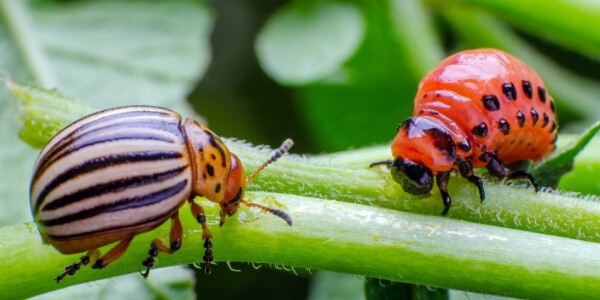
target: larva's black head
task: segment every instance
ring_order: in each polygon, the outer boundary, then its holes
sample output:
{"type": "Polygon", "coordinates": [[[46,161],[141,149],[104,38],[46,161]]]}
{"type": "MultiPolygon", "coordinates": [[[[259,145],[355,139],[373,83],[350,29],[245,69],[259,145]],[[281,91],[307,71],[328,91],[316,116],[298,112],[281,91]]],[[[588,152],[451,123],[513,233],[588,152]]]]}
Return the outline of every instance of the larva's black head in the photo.
{"type": "Polygon", "coordinates": [[[402,188],[409,193],[419,195],[428,193],[433,188],[433,174],[428,168],[423,165],[407,159],[397,158],[393,160],[391,167],[391,173],[394,180],[401,184],[402,188]]]}

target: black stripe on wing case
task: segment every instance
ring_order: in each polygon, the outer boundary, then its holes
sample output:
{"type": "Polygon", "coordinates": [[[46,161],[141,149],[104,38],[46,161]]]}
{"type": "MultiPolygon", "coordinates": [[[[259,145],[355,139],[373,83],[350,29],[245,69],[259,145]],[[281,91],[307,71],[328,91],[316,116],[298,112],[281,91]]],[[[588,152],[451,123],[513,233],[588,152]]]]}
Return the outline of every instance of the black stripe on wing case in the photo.
{"type": "Polygon", "coordinates": [[[37,220],[39,225],[46,227],[61,225],[93,217],[102,214],[124,210],[138,208],[155,204],[172,197],[176,195],[186,188],[189,180],[185,179],[172,186],[159,191],[136,197],[122,199],[113,203],[100,205],[89,209],[78,212],[74,214],[68,215],[54,219],[46,220],[37,220]]]}
{"type": "Polygon", "coordinates": [[[98,184],[84,188],[58,198],[47,204],[42,206],[41,211],[52,211],[77,202],[82,201],[88,198],[100,196],[104,194],[115,193],[128,189],[164,181],[175,177],[183,173],[187,166],[183,166],[178,168],[173,169],[163,172],[146,175],[142,175],[133,177],[123,178],[109,182],[98,184]]]}
{"type": "Polygon", "coordinates": [[[94,135],[99,135],[105,139],[107,135],[102,135],[107,131],[119,129],[125,129],[125,132],[133,133],[132,131],[139,128],[142,129],[152,129],[169,133],[177,137],[181,140],[183,137],[179,126],[180,122],[173,122],[159,121],[155,119],[131,122],[130,120],[124,119],[123,122],[118,123],[114,123],[85,132],[82,133],[76,137],[68,139],[64,138],[49,151],[45,155],[37,170],[45,168],[45,164],[49,161],[56,160],[53,158],[66,148],[81,140],[86,137],[91,137],[92,139],[94,135]]]}
{"type": "Polygon", "coordinates": [[[65,171],[54,178],[41,190],[35,202],[34,212],[39,211],[40,206],[46,197],[54,188],[67,181],[78,176],[114,166],[119,165],[137,162],[141,162],[172,159],[179,159],[182,157],[182,153],[175,151],[164,152],[158,151],[146,151],[144,152],[136,152],[117,154],[99,157],[86,161],[65,171]]]}

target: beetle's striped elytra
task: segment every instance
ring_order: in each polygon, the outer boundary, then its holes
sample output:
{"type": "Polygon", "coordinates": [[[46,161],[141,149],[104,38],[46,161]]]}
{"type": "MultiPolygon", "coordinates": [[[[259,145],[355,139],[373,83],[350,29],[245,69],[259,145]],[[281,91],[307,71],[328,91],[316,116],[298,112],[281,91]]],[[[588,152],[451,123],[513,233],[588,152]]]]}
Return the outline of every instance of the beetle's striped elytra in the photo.
{"type": "Polygon", "coordinates": [[[389,167],[395,180],[399,182],[405,191],[415,194],[426,194],[432,189],[434,175],[441,193],[444,206],[443,214],[447,213],[451,204],[447,189],[450,171],[455,170],[478,187],[481,201],[485,198],[482,180],[473,173],[473,168],[487,168],[491,174],[501,177],[528,179],[537,191],[537,183],[527,170],[511,170],[504,166],[522,160],[537,161],[550,154],[555,148],[557,129],[553,99],[547,92],[543,81],[535,71],[515,57],[496,49],[476,49],[459,52],[445,59],[421,80],[414,102],[413,116],[404,122],[399,129],[391,147],[393,159],[373,163],[371,166],[382,164],[389,167]]]}
{"type": "Polygon", "coordinates": [[[188,200],[193,214],[203,228],[205,272],[210,272],[210,264],[213,260],[211,235],[203,208],[192,199],[199,195],[221,205],[221,226],[227,216],[234,215],[240,203],[267,211],[282,218],[291,225],[291,217],[285,212],[243,200],[244,188],[260,170],[286,153],[293,143],[289,138],[246,182],[241,162],[210,129],[190,119],[182,123],[180,115],[167,109],[147,106],[129,106],[110,109],[87,116],[72,123],[55,135],[42,150],[35,164],[30,190],[31,210],[43,240],[65,254],[88,252],[79,262],[69,266],[56,278],[57,282],[74,273],[83,265],[91,263],[93,268],[103,268],[123,254],[136,235],[153,229],[171,218],[172,222],[169,245],[159,238],[152,242],[148,257],[142,263],[147,269],[142,275],[147,276],[159,252],[172,253],[181,248],[182,228],[178,214],[179,208],[188,200]],[[115,242],[120,242],[101,257],[97,248],[115,242]]]}

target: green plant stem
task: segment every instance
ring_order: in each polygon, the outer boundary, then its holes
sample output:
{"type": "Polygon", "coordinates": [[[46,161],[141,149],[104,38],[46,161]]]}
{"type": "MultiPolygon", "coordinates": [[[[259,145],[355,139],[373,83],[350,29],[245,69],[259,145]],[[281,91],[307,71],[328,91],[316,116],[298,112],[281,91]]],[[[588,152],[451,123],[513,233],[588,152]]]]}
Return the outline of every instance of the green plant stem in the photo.
{"type": "Polygon", "coordinates": [[[0,10],[18,45],[31,74],[41,85],[48,87],[54,87],[57,85],[56,78],[53,73],[45,56],[42,51],[43,47],[39,45],[40,41],[37,38],[30,15],[27,11],[28,1],[12,0],[0,0],[0,10]]]}
{"type": "MultiPolygon", "coordinates": [[[[600,294],[600,244],[460,221],[447,218],[414,214],[355,204],[304,197],[256,192],[247,194],[247,199],[269,205],[278,204],[292,215],[294,222],[292,228],[279,219],[265,213],[244,207],[222,227],[217,226],[218,214],[216,205],[205,205],[214,236],[214,254],[217,262],[236,261],[265,263],[315,269],[324,269],[406,282],[519,297],[593,297],[600,294]]],[[[126,254],[117,262],[102,270],[93,270],[85,266],[75,276],[66,278],[58,285],[52,279],[68,264],[78,260],[79,255],[61,255],[49,246],[42,245],[33,224],[0,228],[2,239],[0,243],[0,279],[3,283],[0,294],[7,298],[23,298],[69,285],[137,271],[142,267],[140,263],[146,257],[150,241],[158,235],[167,237],[168,226],[163,226],[158,230],[137,237],[126,254]]],[[[200,261],[202,254],[201,228],[187,211],[187,204],[181,212],[185,235],[182,249],[173,255],[159,254],[159,267],[200,261]]]]}
{"type": "MultiPolygon", "coordinates": [[[[454,175],[449,185],[449,192],[454,202],[447,217],[468,221],[597,242],[600,241],[600,202],[594,197],[583,198],[554,191],[544,191],[536,193],[528,185],[522,186],[485,179],[486,201],[480,202],[477,190],[469,181],[454,175]]],[[[284,157],[261,173],[248,189],[293,194],[366,204],[431,215],[439,215],[443,208],[441,197],[435,188],[429,196],[416,196],[405,193],[400,186],[392,179],[387,170],[378,168],[368,169],[366,163],[360,167],[347,167],[342,163],[336,163],[336,155],[345,159],[345,163],[356,166],[342,153],[313,160],[299,157],[284,157]]],[[[228,147],[244,161],[246,170],[252,170],[268,157],[268,151],[258,151],[250,146],[229,141],[228,147]]],[[[372,161],[389,158],[389,146],[364,149],[360,151],[364,155],[354,155],[361,163],[369,154],[372,161]]],[[[600,151],[588,147],[587,151],[600,151]]]]}

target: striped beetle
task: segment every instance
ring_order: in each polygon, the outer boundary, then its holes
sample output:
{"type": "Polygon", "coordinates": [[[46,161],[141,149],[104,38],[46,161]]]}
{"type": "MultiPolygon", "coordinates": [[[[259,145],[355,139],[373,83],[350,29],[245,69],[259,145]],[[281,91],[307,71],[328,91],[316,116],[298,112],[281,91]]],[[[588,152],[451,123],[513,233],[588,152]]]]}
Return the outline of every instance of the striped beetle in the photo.
{"type": "Polygon", "coordinates": [[[159,252],[171,254],[181,248],[183,232],[178,210],[187,200],[194,216],[202,227],[205,252],[203,257],[206,273],[210,273],[210,264],[213,260],[211,248],[212,233],[207,225],[204,208],[192,200],[198,195],[220,204],[220,226],[224,225],[225,217],[235,214],[240,203],[269,212],[292,224],[291,216],[282,211],[243,200],[245,186],[265,167],[285,154],[294,143],[289,138],[246,180],[241,162],[210,129],[188,118],[182,125],[180,115],[167,109],[148,106],[129,106],[105,110],[82,118],[69,125],[53,137],[41,152],[35,164],[30,190],[31,210],[44,243],[51,245],[64,254],[87,252],[78,262],[68,266],[54,279],[58,282],[68,275],[73,275],[83,265],[92,264],[92,268],[103,268],[120,257],[136,235],[154,229],[170,218],[171,222],[169,246],[160,238],[154,239],[150,247],[149,255],[141,264],[147,268],[141,275],[147,277],[159,252]],[[115,242],[120,242],[101,257],[98,248],[115,242]]]}

